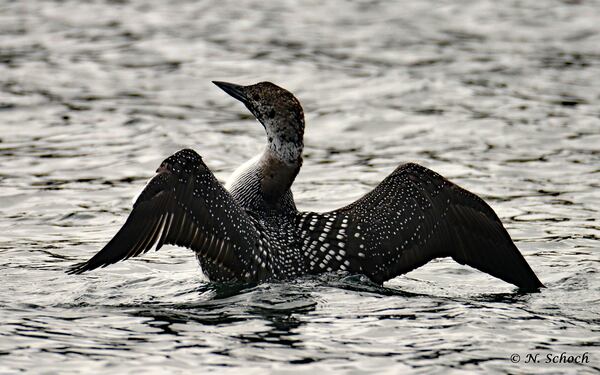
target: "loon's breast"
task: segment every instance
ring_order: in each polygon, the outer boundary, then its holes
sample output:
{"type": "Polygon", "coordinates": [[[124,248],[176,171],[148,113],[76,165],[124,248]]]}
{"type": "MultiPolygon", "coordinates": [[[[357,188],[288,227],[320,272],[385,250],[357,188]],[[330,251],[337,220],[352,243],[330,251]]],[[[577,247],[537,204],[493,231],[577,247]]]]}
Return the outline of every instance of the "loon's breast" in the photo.
{"type": "Polygon", "coordinates": [[[225,186],[237,203],[244,209],[252,211],[261,211],[265,205],[261,192],[261,172],[260,163],[261,155],[257,155],[247,161],[235,170],[227,181],[225,186]]]}
{"type": "MultiPolygon", "coordinates": [[[[276,217],[280,213],[284,215],[297,212],[292,193],[289,188],[278,196],[274,201],[268,199],[269,193],[265,191],[265,187],[270,189],[273,185],[265,185],[265,175],[269,173],[274,165],[265,165],[264,154],[259,154],[246,162],[235,170],[227,181],[225,187],[242,208],[249,211],[259,212],[267,216],[275,215],[276,217]]],[[[281,181],[271,180],[269,184],[277,184],[281,181]]]]}
{"type": "Polygon", "coordinates": [[[239,185],[243,184],[243,182],[247,180],[249,176],[245,176],[252,173],[258,172],[258,164],[262,154],[258,154],[252,158],[248,160],[237,168],[235,170],[227,180],[225,186],[225,188],[233,194],[233,190],[234,191],[239,188],[239,185]]]}

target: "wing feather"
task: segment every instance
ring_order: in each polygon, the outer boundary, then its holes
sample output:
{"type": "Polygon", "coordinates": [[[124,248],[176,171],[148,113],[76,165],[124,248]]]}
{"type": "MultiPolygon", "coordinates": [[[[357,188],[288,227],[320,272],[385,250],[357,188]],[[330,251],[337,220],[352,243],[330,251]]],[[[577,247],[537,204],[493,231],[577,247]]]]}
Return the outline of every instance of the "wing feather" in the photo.
{"type": "Polygon", "coordinates": [[[456,261],[473,267],[524,289],[535,290],[543,286],[515,245],[493,209],[477,196],[456,185],[434,172],[420,165],[409,163],[399,167],[376,188],[355,202],[330,214],[350,216],[352,223],[349,230],[360,235],[348,235],[350,249],[365,248],[366,257],[354,258],[352,269],[359,269],[374,280],[381,282],[410,271],[436,258],[451,256],[456,261]]]}
{"type": "Polygon", "coordinates": [[[241,259],[255,259],[245,254],[252,251],[256,246],[258,235],[253,221],[220,184],[203,162],[199,155],[192,150],[184,149],[166,159],[146,186],[134,204],[133,209],[125,223],[108,244],[88,261],[74,265],[66,272],[77,274],[143,254],[155,246],[158,251],[166,243],[190,248],[203,257],[216,263],[230,271],[238,278],[243,279],[247,274],[241,259]]]}

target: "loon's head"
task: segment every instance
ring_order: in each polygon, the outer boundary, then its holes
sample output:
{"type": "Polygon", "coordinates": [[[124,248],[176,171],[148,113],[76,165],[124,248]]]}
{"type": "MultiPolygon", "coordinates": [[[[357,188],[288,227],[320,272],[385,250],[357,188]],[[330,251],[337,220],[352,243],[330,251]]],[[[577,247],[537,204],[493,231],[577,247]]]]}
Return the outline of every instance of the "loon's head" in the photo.
{"type": "Polygon", "coordinates": [[[213,81],[213,83],[233,97],[241,101],[264,127],[266,131],[268,140],[268,148],[283,161],[290,163],[296,163],[300,160],[303,147],[304,117],[302,106],[292,93],[270,82],[263,82],[246,86],[223,82],[213,81]]]}

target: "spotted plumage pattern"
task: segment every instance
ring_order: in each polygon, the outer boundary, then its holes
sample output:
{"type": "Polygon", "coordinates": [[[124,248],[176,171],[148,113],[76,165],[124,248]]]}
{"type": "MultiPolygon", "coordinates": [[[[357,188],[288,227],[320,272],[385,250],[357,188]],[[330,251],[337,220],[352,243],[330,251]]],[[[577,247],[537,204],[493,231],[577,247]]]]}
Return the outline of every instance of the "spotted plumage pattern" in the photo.
{"type": "Polygon", "coordinates": [[[510,236],[493,210],[480,198],[446,179],[429,169],[414,163],[409,163],[400,166],[370,193],[348,206],[335,212],[350,216],[356,230],[349,238],[349,248],[366,249],[362,258],[362,272],[378,283],[410,271],[436,258],[451,257],[459,263],[468,265],[525,289],[536,289],[542,284],[512,241],[510,236]]]}
{"type": "Polygon", "coordinates": [[[155,245],[158,250],[164,243],[190,248],[196,253],[204,273],[213,281],[245,281],[256,282],[294,278],[302,275],[342,271],[354,274],[362,274],[379,283],[410,271],[436,258],[449,257],[527,290],[535,290],[543,286],[515,245],[494,211],[480,198],[423,166],[411,163],[401,165],[370,192],[350,205],[330,212],[298,212],[290,188],[302,164],[304,122],[302,109],[296,98],[286,90],[267,82],[249,86],[215,82],[222,89],[244,103],[265,128],[267,135],[267,146],[264,152],[235,172],[227,190],[219,183],[197,153],[188,149],[181,150],[165,160],[139,196],[125,224],[108,244],[87,262],[74,265],[68,272],[81,273],[145,253],[155,245]]]}
{"type": "Polygon", "coordinates": [[[314,274],[336,271],[361,272],[358,247],[348,247],[349,241],[348,234],[353,233],[360,234],[350,217],[346,214],[333,212],[325,213],[301,212],[296,215],[297,234],[299,238],[299,246],[301,250],[303,261],[309,273],[314,274]]]}

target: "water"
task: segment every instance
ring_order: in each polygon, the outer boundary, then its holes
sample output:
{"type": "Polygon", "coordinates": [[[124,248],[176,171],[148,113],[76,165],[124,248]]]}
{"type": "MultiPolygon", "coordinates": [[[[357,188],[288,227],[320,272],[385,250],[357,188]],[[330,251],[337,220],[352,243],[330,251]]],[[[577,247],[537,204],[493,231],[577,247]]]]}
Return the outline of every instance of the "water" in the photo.
{"type": "Polygon", "coordinates": [[[600,370],[600,188],[600,3],[596,1],[486,1],[322,2],[152,1],[94,1],[90,3],[61,1],[0,2],[0,373],[182,373],[215,371],[247,374],[320,372],[327,373],[434,373],[463,372],[592,373],[600,370]],[[328,210],[349,203],[371,189],[401,162],[417,161],[484,197],[494,207],[533,269],[548,288],[537,294],[519,295],[510,285],[448,260],[436,261],[378,287],[356,277],[331,276],[255,286],[210,284],[201,275],[192,253],[173,247],[81,276],[66,276],[65,268],[94,254],[122,225],[135,195],[165,157],[186,146],[196,149],[221,180],[263,147],[263,132],[241,105],[212,85],[211,79],[248,84],[267,79],[293,91],[304,105],[307,118],[305,165],[293,189],[301,209],[328,210]],[[546,355],[590,353],[589,364],[545,364],[546,355]],[[541,355],[541,363],[523,363],[528,353],[541,355]],[[518,365],[510,362],[512,353],[522,356],[518,365]]]}

